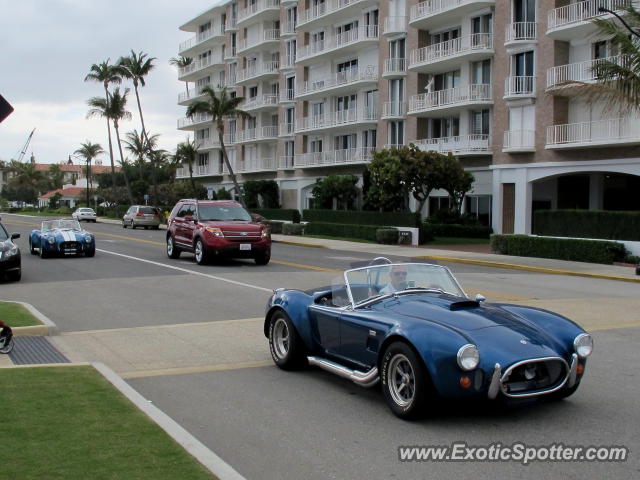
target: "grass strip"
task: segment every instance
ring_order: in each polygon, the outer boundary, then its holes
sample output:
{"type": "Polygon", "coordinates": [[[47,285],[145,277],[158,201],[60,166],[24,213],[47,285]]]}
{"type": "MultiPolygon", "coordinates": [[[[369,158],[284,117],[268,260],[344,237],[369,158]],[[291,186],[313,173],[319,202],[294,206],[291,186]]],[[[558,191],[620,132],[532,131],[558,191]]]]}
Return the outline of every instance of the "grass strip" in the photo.
{"type": "Polygon", "coordinates": [[[42,323],[29,312],[26,308],[19,304],[10,302],[0,302],[0,320],[4,321],[8,325],[13,328],[14,327],[33,326],[42,325],[42,323]]]}

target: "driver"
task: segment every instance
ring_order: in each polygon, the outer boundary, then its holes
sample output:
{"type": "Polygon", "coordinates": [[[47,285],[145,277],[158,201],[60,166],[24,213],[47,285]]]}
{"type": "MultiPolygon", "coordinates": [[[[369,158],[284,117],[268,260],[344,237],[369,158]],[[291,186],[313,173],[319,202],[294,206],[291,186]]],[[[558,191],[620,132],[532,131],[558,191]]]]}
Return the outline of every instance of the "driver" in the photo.
{"type": "Polygon", "coordinates": [[[389,274],[389,283],[384,287],[380,290],[379,294],[387,294],[399,291],[406,289],[407,285],[407,266],[403,265],[392,265],[389,274]]]}

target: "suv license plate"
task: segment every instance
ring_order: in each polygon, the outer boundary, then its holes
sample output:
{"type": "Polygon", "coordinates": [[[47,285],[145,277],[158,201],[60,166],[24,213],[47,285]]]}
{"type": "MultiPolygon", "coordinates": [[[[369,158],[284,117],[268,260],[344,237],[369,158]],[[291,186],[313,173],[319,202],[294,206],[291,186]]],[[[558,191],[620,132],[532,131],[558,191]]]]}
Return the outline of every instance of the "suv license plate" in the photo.
{"type": "Polygon", "coordinates": [[[251,250],[251,244],[240,244],[239,247],[240,250],[251,250]]]}

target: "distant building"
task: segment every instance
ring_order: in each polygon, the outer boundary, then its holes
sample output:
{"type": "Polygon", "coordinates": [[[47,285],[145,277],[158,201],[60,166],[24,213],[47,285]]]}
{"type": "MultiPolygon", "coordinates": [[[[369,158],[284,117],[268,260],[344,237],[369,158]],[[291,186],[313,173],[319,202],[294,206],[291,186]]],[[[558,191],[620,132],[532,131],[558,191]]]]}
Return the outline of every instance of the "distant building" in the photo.
{"type": "Polygon", "coordinates": [[[66,185],[61,189],[52,190],[38,197],[38,207],[48,207],[51,197],[59,193],[61,197],[58,203],[59,206],[67,206],[71,208],[75,208],[76,204],[86,198],[86,188],[78,187],[70,185],[66,185]]]}

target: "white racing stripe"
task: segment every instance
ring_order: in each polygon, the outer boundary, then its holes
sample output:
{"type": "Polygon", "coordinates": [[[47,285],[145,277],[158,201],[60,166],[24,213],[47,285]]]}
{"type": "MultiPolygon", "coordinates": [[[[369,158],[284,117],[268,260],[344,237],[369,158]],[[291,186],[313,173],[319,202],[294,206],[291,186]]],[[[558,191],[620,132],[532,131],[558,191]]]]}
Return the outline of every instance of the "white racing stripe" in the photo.
{"type": "Polygon", "coordinates": [[[158,262],[114,252],[101,249],[96,249],[96,251],[109,254],[158,266],[182,272],[194,275],[196,275],[236,285],[271,293],[274,290],[237,281],[192,270],[158,262]]]}
{"type": "Polygon", "coordinates": [[[65,242],[76,241],[75,233],[71,231],[67,230],[61,230],[60,232],[65,242]]]}

